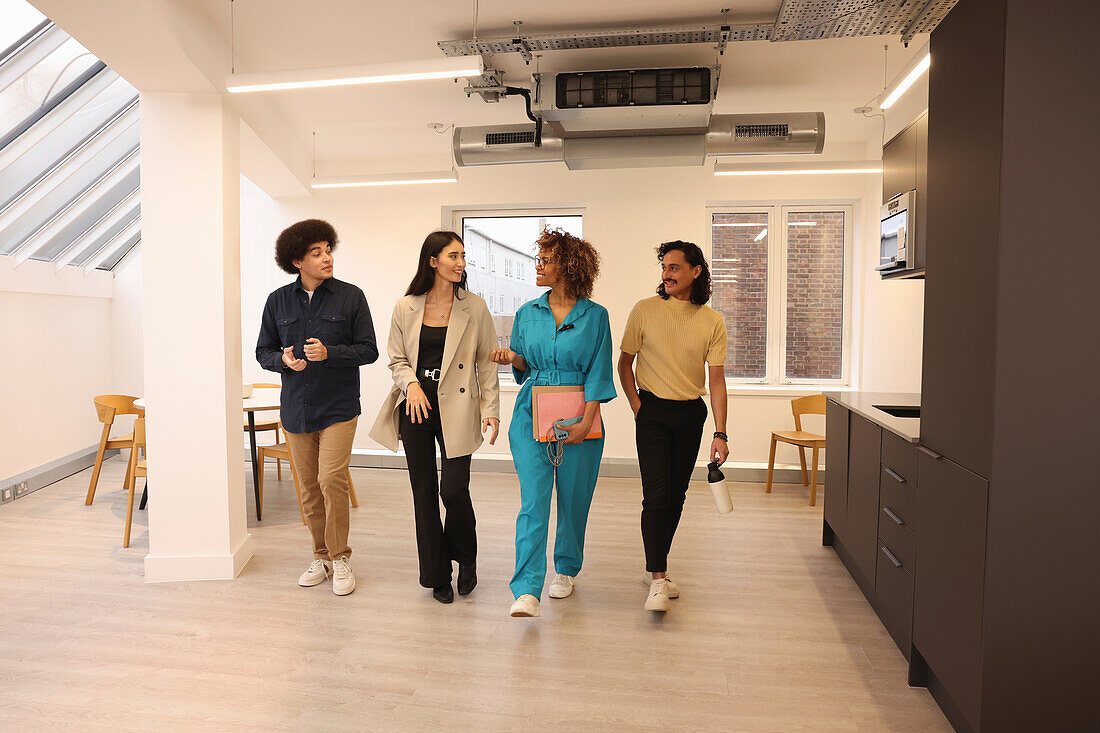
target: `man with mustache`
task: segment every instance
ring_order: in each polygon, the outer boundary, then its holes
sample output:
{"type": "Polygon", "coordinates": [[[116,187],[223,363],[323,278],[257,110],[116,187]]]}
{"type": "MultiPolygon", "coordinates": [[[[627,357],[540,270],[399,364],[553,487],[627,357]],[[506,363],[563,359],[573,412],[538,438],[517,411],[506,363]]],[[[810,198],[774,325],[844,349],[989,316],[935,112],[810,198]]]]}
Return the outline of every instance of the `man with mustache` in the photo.
{"type": "Polygon", "coordinates": [[[709,372],[711,401],[716,429],[710,450],[710,460],[724,463],[729,453],[725,431],[727,404],[724,369],[728,334],[722,316],[707,305],[712,291],[709,268],[700,248],[691,242],[673,241],[656,248],[663,276],[656,295],[636,303],[627,321],[618,364],[619,381],[636,418],[636,438],[643,492],[641,524],[650,590],[645,605],[646,610],[664,612],[671,608],[670,600],[679,597],[680,590],[667,576],[667,557],[681,515],[691,474],[694,468],[708,411],[701,397],[706,393],[705,378],[709,372]]]}

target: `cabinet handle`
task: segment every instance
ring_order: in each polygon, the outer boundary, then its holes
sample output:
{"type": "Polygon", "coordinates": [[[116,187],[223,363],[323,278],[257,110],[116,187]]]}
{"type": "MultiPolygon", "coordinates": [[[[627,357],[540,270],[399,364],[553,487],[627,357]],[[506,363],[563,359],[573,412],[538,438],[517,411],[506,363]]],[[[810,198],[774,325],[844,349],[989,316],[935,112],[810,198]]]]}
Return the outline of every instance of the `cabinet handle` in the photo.
{"type": "Polygon", "coordinates": [[[918,445],[917,448],[919,451],[932,458],[936,460],[940,460],[943,456],[935,452],[922,445],[918,445]]]}
{"type": "Polygon", "coordinates": [[[896,568],[902,568],[903,566],[901,562],[887,547],[881,545],[880,549],[883,552],[896,568]]]}
{"type": "Polygon", "coordinates": [[[906,479],[894,471],[890,467],[883,466],[883,469],[893,478],[899,483],[903,484],[906,483],[906,479]]]}
{"type": "Polygon", "coordinates": [[[891,519],[898,525],[901,526],[905,524],[904,520],[900,518],[897,514],[888,507],[882,506],[882,511],[891,519]]]}

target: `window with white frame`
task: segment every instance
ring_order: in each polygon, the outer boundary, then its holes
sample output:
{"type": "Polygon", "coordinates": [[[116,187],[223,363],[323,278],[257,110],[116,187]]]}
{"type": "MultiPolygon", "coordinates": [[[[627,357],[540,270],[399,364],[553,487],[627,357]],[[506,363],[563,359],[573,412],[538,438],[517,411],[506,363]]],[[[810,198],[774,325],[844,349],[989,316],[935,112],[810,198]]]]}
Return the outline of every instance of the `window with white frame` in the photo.
{"type": "Polygon", "coordinates": [[[725,317],[728,334],[726,377],[730,382],[765,384],[847,384],[849,375],[852,209],[850,205],[789,206],[780,204],[711,208],[710,213],[711,259],[713,283],[713,307],[725,317]]]}
{"type": "MultiPolygon", "coordinates": [[[[509,346],[515,312],[525,303],[540,297],[544,289],[535,285],[534,262],[537,252],[535,241],[545,228],[557,228],[582,237],[582,212],[574,210],[454,210],[453,230],[461,233],[468,253],[475,251],[482,262],[489,261],[490,268],[467,267],[467,283],[470,291],[485,299],[493,318],[499,344],[503,347],[509,346]],[[503,258],[502,270],[497,269],[497,257],[503,258]]],[[[500,371],[511,382],[511,369],[502,367],[500,371]]]]}

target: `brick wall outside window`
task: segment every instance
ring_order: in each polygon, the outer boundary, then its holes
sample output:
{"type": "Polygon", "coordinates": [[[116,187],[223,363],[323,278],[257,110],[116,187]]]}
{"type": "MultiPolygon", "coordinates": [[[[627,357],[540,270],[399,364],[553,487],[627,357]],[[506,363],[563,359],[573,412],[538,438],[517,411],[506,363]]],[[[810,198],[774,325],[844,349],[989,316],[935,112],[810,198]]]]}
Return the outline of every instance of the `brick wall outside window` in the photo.
{"type": "Polygon", "coordinates": [[[794,212],[789,213],[787,231],[786,342],[785,367],[786,377],[797,379],[839,379],[842,375],[843,342],[844,244],[844,211],[794,212]],[[814,225],[794,225],[799,222],[814,222],[814,225]]]}
{"type": "Polygon", "coordinates": [[[712,306],[725,317],[728,336],[726,374],[727,378],[758,379],[773,383],[787,379],[834,380],[843,378],[844,341],[845,209],[808,212],[786,212],[786,222],[781,207],[771,207],[754,212],[712,214],[712,267],[714,282],[712,306]],[[768,322],[769,278],[779,278],[780,272],[768,272],[769,246],[784,247],[786,282],[774,283],[784,291],[786,333],[774,333],[769,341],[769,328],[778,331],[783,324],[768,322]],[[785,357],[781,374],[768,374],[768,344],[784,343],[785,357]],[[777,226],[784,227],[783,237],[775,237],[777,226]],[[772,214],[773,231],[764,232],[772,214]]]}
{"type": "Polygon", "coordinates": [[[768,253],[769,235],[754,241],[768,223],[768,213],[713,214],[712,226],[712,266],[714,281],[712,307],[723,315],[726,322],[728,339],[725,375],[732,378],[764,378],[766,374],[768,253]],[[746,226],[728,226],[738,224],[746,226]]]}

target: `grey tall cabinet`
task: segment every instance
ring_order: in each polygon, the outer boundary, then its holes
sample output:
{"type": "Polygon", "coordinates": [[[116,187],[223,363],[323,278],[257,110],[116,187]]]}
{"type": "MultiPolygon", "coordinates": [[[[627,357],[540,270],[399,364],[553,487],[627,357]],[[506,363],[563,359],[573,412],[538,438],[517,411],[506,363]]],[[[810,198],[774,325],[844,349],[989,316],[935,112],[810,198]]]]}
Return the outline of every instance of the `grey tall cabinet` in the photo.
{"type": "Polygon", "coordinates": [[[1098,85],[1100,11],[1095,3],[1016,0],[961,0],[932,34],[928,124],[927,238],[917,547],[912,629],[912,681],[926,684],[958,730],[1007,731],[1095,729],[1100,646],[1100,532],[1100,469],[1095,461],[1100,399],[1097,388],[1100,293],[1096,278],[1098,196],[1094,179],[1100,164],[1098,85]]]}

